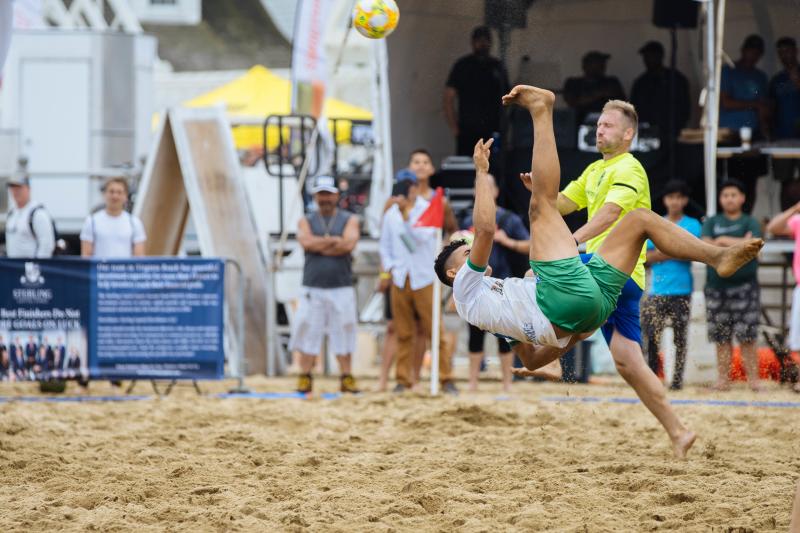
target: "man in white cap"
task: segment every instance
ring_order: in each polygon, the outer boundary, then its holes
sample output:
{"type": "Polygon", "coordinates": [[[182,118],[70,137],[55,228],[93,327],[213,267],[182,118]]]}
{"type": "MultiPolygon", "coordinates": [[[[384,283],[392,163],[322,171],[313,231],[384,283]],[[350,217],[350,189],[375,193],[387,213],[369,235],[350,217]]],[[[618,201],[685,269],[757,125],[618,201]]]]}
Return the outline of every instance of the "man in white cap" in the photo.
{"type": "Polygon", "coordinates": [[[336,355],[341,371],[341,391],[351,393],[359,392],[355,381],[351,374],[351,354],[355,350],[357,320],[356,299],[351,268],[352,259],[351,254],[360,236],[359,220],[353,214],[338,208],[339,194],[334,177],[323,175],[316,178],[311,191],[318,209],[300,219],[296,238],[305,251],[305,261],[299,306],[293,321],[290,349],[299,351],[301,372],[298,382],[298,392],[309,394],[313,389],[312,368],[323,347],[323,338],[327,336],[329,350],[336,355]]]}
{"type": "Polygon", "coordinates": [[[52,220],[42,204],[36,204],[31,201],[30,185],[28,176],[23,172],[19,172],[10,178],[7,184],[10,195],[13,199],[13,203],[7,215],[5,231],[6,241],[6,256],[14,258],[48,258],[52,256],[55,248],[55,232],[52,220]]]}

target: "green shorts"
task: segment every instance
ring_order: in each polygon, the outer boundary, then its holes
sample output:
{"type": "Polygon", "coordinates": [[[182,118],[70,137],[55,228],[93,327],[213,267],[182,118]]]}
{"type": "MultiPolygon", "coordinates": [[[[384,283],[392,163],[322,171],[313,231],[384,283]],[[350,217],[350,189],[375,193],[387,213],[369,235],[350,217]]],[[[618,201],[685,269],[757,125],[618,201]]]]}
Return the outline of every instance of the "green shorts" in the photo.
{"type": "Polygon", "coordinates": [[[538,306],[551,323],[566,331],[579,333],[592,331],[603,325],[616,307],[620,293],[629,276],[606,262],[602,257],[595,253],[588,263],[584,265],[579,256],[553,261],[530,261],[530,266],[538,278],[536,290],[538,306]]]}

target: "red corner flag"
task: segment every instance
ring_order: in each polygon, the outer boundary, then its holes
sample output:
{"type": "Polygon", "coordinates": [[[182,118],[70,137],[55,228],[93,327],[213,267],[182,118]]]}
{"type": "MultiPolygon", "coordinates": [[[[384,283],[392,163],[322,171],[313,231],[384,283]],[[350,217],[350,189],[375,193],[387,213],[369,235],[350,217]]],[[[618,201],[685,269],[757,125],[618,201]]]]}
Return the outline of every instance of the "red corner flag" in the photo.
{"type": "Polygon", "coordinates": [[[444,223],[443,189],[441,187],[437,187],[428,207],[422,214],[414,225],[416,227],[433,227],[442,228],[444,223]]]}

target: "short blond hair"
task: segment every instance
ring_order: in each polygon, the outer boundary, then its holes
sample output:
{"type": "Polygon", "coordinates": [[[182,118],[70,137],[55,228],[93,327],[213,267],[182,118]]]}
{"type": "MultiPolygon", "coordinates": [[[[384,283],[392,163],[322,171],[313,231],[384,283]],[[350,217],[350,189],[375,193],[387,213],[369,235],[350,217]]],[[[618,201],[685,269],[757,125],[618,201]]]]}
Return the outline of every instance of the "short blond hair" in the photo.
{"type": "Polygon", "coordinates": [[[638,114],[634,106],[629,102],[621,100],[610,100],[603,106],[602,112],[606,112],[612,110],[617,110],[630,122],[635,132],[638,130],[638,114]]]}

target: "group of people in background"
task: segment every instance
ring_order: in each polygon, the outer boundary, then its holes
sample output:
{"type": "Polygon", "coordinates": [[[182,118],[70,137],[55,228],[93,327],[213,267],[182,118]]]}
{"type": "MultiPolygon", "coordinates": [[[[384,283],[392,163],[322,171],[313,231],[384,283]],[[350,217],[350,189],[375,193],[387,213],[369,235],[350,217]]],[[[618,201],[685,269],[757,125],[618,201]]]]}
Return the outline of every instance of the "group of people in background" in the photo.
{"type": "Polygon", "coordinates": [[[0,381],[15,381],[75,377],[80,374],[83,363],[76,347],[70,347],[68,351],[62,337],[58,337],[54,343],[49,342],[49,337],[30,334],[25,343],[18,334],[7,341],[0,335],[0,381]]]}

